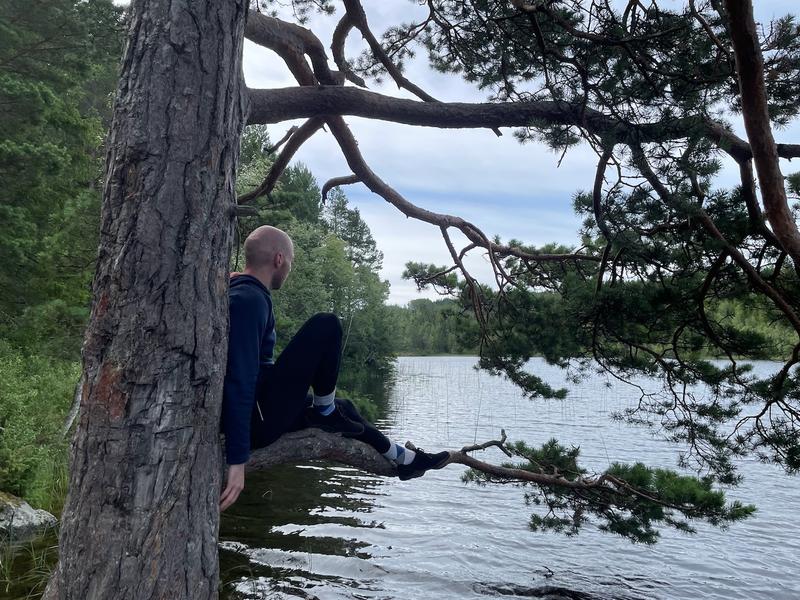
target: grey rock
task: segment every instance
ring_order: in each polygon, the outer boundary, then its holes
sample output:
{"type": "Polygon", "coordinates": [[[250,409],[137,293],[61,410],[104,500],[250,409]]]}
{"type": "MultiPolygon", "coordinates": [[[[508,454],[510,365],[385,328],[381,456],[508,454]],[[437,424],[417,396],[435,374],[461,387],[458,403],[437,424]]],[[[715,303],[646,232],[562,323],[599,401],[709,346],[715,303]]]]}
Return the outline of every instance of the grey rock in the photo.
{"type": "Polygon", "coordinates": [[[35,509],[26,502],[10,494],[0,491],[0,540],[12,540],[16,541],[30,538],[47,529],[56,525],[57,521],[56,517],[46,511],[39,509],[35,509]]]}

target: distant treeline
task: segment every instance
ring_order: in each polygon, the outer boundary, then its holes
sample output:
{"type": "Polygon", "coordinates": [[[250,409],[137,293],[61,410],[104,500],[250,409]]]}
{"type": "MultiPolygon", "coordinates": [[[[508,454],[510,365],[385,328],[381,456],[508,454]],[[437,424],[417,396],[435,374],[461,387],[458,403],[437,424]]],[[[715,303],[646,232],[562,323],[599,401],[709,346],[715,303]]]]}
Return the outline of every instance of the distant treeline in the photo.
{"type": "MultiPolygon", "coordinates": [[[[406,307],[388,306],[392,335],[392,350],[399,355],[438,355],[445,354],[476,355],[479,351],[479,330],[471,311],[454,299],[446,298],[438,300],[420,299],[410,301],[406,307]]],[[[755,296],[750,300],[744,301],[724,300],[709,304],[708,315],[718,326],[723,336],[727,328],[741,332],[753,333],[752,352],[764,360],[781,357],[794,346],[795,334],[781,322],[777,323],[770,319],[769,307],[762,306],[762,301],[755,296]],[[764,338],[770,341],[764,345],[764,338]]],[[[558,323],[554,323],[548,331],[542,330],[542,339],[557,339],[560,332],[558,323]]],[[[698,354],[708,357],[710,351],[701,349],[698,354]]]]}
{"type": "Polygon", "coordinates": [[[464,311],[455,299],[441,299],[434,301],[427,299],[418,299],[409,302],[406,307],[389,306],[393,342],[392,346],[395,353],[402,355],[477,354],[479,339],[478,330],[473,314],[464,311]]]}

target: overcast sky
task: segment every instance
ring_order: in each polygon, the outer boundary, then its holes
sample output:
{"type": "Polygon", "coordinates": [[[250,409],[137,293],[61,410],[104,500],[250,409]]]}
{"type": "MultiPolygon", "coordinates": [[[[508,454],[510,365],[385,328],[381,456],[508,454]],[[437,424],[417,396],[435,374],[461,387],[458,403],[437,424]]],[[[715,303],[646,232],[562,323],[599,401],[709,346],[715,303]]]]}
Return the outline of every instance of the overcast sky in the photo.
{"type": "MultiPolygon", "coordinates": [[[[489,236],[498,235],[504,240],[515,238],[534,245],[555,242],[574,245],[580,221],[571,211],[573,193],[591,188],[597,159],[588,148],[572,149],[557,168],[559,157],[539,144],[519,145],[508,128],[500,139],[488,130],[439,130],[350,117],[346,119],[358,140],[361,152],[374,171],[413,203],[433,211],[459,215],[473,222],[489,236]]],[[[413,283],[400,278],[406,261],[449,263],[449,255],[437,227],[410,219],[359,183],[344,189],[352,205],[359,209],[384,255],[383,277],[391,282],[390,302],[402,304],[420,296],[413,283]]],[[[424,55],[410,62],[405,75],[438,99],[446,101],[485,101],[487,94],[455,76],[443,75],[428,68],[424,55]]],[[[321,130],[301,148],[294,159],[307,165],[321,184],[330,178],[351,173],[331,134],[321,130]]],[[[246,41],[243,70],[249,87],[257,88],[282,87],[296,84],[276,55],[246,41]]],[[[373,31],[379,36],[388,25],[411,21],[421,9],[414,0],[365,0],[364,5],[373,31]]],[[[797,0],[755,0],[757,20],[797,11],[797,0]]],[[[316,32],[326,48],[330,45],[330,35],[336,19],[316,17],[307,26],[316,32]]],[[[466,265],[476,274],[487,280],[491,272],[485,259],[473,251],[475,257],[466,265]]],[[[780,142],[800,142],[800,127],[796,122],[790,129],[775,133],[780,142]]],[[[348,38],[347,55],[354,58],[363,48],[360,35],[354,30],[348,38]]],[[[396,96],[412,97],[392,84],[369,84],[371,89],[396,96]]],[[[736,181],[736,169],[728,165],[716,184],[727,187],[736,181]]],[[[278,140],[294,122],[271,126],[271,137],[278,140]]],[[[796,165],[784,164],[784,174],[800,170],[796,165]]]]}

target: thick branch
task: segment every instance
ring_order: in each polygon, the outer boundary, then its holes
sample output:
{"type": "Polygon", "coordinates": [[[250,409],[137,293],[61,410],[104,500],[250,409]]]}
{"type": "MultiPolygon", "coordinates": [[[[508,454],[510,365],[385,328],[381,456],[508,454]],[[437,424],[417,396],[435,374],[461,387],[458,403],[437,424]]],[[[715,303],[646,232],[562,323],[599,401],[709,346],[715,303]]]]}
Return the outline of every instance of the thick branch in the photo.
{"type": "Polygon", "coordinates": [[[725,4],[729,15],[730,26],[739,79],[742,114],[760,184],[766,214],[775,235],[796,264],[800,263],[800,234],[788,204],[776,146],[771,129],[764,77],[764,65],[752,10],[752,2],[741,0],[726,0],[725,4]]]}
{"type": "MultiPolygon", "coordinates": [[[[290,64],[286,57],[290,55],[299,56],[308,55],[315,74],[321,83],[329,85],[340,85],[343,81],[343,74],[330,71],[327,64],[327,57],[324,48],[317,37],[309,30],[300,26],[277,19],[255,11],[249,11],[245,33],[245,37],[255,43],[275,51],[290,64]]],[[[313,85],[313,83],[303,80],[303,76],[290,66],[293,74],[302,85],[313,85]]]]}
{"type": "MultiPolygon", "coordinates": [[[[285,434],[268,447],[253,451],[247,466],[248,470],[261,470],[281,464],[289,464],[313,460],[326,460],[348,465],[376,475],[391,477],[397,475],[396,467],[371,447],[360,441],[325,432],[318,429],[306,429],[285,434]]],[[[466,453],[498,445],[508,454],[500,441],[492,441],[485,444],[466,447],[460,451],[450,451],[450,458],[446,464],[461,464],[500,480],[530,483],[549,488],[569,489],[577,493],[593,490],[621,498],[630,495],[691,515],[697,511],[695,507],[670,503],[642,490],[633,487],[626,482],[610,475],[569,479],[556,472],[552,473],[491,464],[477,459],[466,453]]]]}
{"type": "Polygon", "coordinates": [[[253,451],[247,465],[247,469],[260,470],[280,464],[293,463],[311,460],[329,460],[349,465],[381,476],[395,476],[397,473],[394,465],[370,446],[360,441],[325,432],[319,429],[305,429],[298,431],[286,433],[268,447],[253,451]]]}
{"type": "MultiPolygon", "coordinates": [[[[391,97],[359,88],[323,85],[315,87],[297,87],[273,89],[250,89],[250,112],[247,119],[250,124],[270,124],[292,119],[320,116],[328,117],[349,115],[419,126],[442,128],[471,128],[524,127],[540,123],[580,126],[612,143],[632,144],[685,138],[700,132],[738,160],[752,157],[748,145],[719,124],[692,117],[658,122],[637,124],[619,120],[581,104],[555,101],[476,103],[425,102],[391,97]]],[[[800,157],[800,144],[783,144],[778,146],[779,156],[786,158],[800,157]]]]}
{"type": "MultiPolygon", "coordinates": [[[[360,441],[315,429],[305,429],[298,431],[287,433],[269,446],[252,452],[247,468],[251,470],[261,470],[281,464],[288,464],[312,460],[327,460],[344,464],[381,476],[397,476],[397,471],[394,465],[370,446],[360,441]]],[[[494,465],[475,459],[463,451],[451,451],[451,456],[447,464],[462,464],[496,477],[529,482],[541,485],[575,489],[589,489],[604,485],[603,480],[590,478],[569,480],[560,475],[540,473],[525,470],[494,465]]]]}

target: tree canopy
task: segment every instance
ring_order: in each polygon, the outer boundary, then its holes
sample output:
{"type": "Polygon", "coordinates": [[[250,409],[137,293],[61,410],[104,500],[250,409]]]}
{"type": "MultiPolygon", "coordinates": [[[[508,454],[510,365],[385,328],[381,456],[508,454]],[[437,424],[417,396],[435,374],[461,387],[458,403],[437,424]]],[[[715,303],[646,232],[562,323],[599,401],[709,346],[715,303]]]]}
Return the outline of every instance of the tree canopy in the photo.
{"type": "Polygon", "coordinates": [[[32,346],[60,357],[75,356],[88,313],[89,285],[96,248],[102,155],[98,150],[110,119],[110,102],[122,40],[122,10],[109,2],[20,2],[12,0],[0,6],[0,180],[0,264],[0,332],[19,346],[32,346]]]}

